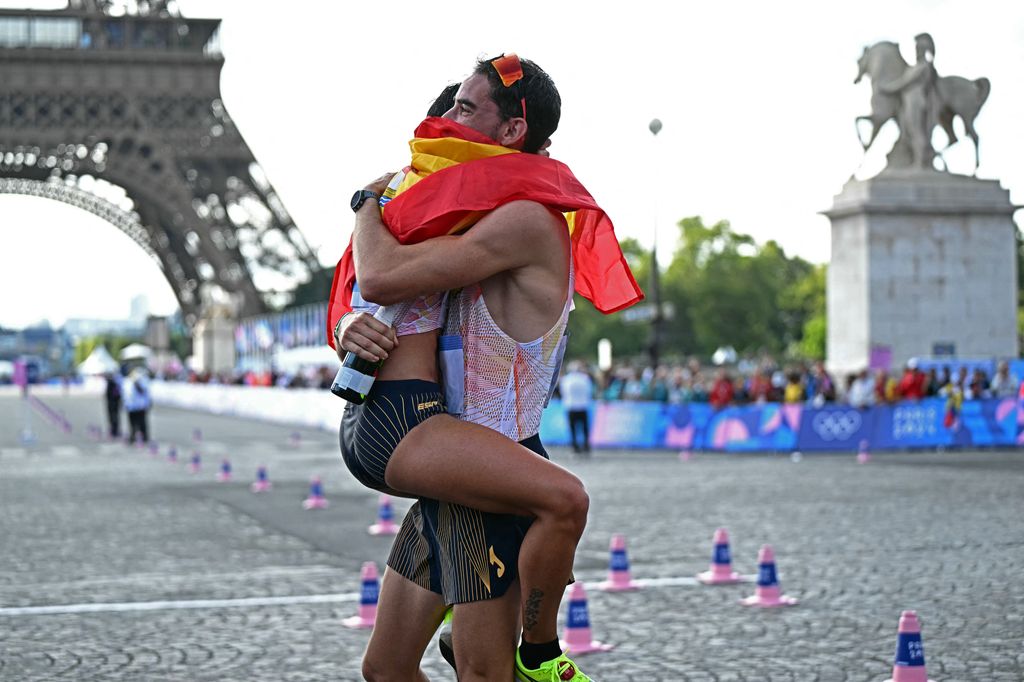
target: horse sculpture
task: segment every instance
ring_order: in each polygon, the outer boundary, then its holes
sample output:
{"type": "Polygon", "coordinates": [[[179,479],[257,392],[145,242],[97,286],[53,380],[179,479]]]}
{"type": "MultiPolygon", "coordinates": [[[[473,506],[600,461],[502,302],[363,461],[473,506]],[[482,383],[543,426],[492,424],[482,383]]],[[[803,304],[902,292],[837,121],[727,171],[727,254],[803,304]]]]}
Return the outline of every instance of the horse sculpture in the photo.
{"type": "MultiPolygon", "coordinates": [[[[890,94],[886,92],[884,86],[899,79],[910,67],[900,53],[898,45],[890,41],[883,41],[865,48],[858,62],[859,71],[854,83],[859,83],[866,74],[870,79],[872,88],[871,114],[855,118],[858,138],[866,152],[870,148],[882,126],[891,119],[895,119],[900,110],[901,100],[899,93],[890,94]],[[871,125],[870,137],[866,142],[861,134],[860,121],[868,121],[871,125]]],[[[966,135],[973,141],[975,152],[975,166],[972,174],[976,174],[979,163],[979,139],[973,123],[990,93],[990,81],[986,78],[979,78],[973,81],[957,76],[937,77],[934,84],[932,113],[925,132],[926,139],[931,140],[931,132],[935,125],[941,126],[949,141],[937,155],[942,159],[942,153],[958,141],[952,122],[958,115],[963,123],[966,135]]],[[[911,165],[907,155],[895,147],[889,158],[889,164],[897,167],[911,165]]],[[[901,130],[901,140],[905,132],[901,130]]],[[[902,143],[898,139],[897,148],[902,143]]]]}

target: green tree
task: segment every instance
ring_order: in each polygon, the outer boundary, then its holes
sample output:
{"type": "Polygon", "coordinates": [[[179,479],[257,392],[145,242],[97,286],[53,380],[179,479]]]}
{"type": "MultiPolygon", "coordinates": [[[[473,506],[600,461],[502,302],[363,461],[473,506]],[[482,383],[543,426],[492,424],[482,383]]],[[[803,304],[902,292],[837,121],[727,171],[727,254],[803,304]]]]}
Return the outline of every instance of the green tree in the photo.
{"type": "MultiPolygon", "coordinates": [[[[727,220],[708,225],[698,216],[681,219],[671,262],[661,275],[661,299],[675,310],[673,317],[664,321],[661,356],[670,362],[692,354],[708,356],[719,346],[730,345],[742,352],[788,352],[814,358],[824,357],[825,327],[825,266],[814,266],[801,258],[788,256],[779,244],[772,240],[760,246],[751,236],[733,231],[727,220]]],[[[569,357],[595,359],[598,339],[610,338],[617,358],[646,356],[650,335],[649,324],[627,324],[621,314],[602,316],[587,303],[577,299],[577,310],[570,319],[569,357]]],[[[638,281],[646,292],[650,292],[651,254],[634,240],[623,240],[623,250],[638,281]]]]}
{"type": "Polygon", "coordinates": [[[802,259],[788,256],[774,240],[759,246],[751,236],[733,231],[726,220],[707,226],[700,217],[688,217],[679,222],[680,244],[665,277],[673,294],[686,312],[675,325],[689,328],[694,351],[709,355],[719,346],[730,345],[745,353],[765,350],[779,352],[801,338],[804,321],[809,316],[804,302],[789,291],[812,272],[813,266],[802,259]]]}

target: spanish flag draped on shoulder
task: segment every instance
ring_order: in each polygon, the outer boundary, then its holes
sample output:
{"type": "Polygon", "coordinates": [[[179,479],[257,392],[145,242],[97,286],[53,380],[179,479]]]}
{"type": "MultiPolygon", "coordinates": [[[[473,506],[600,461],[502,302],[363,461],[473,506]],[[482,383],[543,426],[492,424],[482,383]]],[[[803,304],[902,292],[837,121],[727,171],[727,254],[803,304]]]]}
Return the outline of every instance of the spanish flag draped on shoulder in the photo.
{"type": "MultiPolygon", "coordinates": [[[[417,243],[433,237],[460,233],[496,207],[518,200],[534,201],[565,214],[571,237],[577,292],[605,314],[616,312],[644,298],[621,251],[611,220],[565,164],[553,159],[505,148],[478,132],[447,119],[430,117],[418,126],[411,144],[412,164],[396,176],[381,201],[383,222],[401,244],[417,243]]],[[[329,301],[327,337],[333,347],[333,329],[344,314],[350,311],[355,275],[351,241],[336,268],[329,301]]]]}

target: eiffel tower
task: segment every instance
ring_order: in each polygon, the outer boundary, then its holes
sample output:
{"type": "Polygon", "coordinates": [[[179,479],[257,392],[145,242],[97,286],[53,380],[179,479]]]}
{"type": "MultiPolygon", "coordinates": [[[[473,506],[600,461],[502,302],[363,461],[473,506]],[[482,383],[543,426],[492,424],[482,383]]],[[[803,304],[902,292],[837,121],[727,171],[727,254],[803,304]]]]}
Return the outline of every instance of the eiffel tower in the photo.
{"type": "Polygon", "coordinates": [[[68,203],[100,216],[127,234],[158,263],[175,293],[186,322],[191,325],[215,306],[241,317],[264,313],[270,304],[285,302],[291,288],[320,269],[315,255],[303,238],[228,114],[220,94],[220,75],[224,60],[219,51],[219,19],[182,18],[173,1],[156,0],[127,3],[129,10],[109,0],[69,0],[66,8],[54,11],[0,9],[0,193],[33,195],[68,203]]]}

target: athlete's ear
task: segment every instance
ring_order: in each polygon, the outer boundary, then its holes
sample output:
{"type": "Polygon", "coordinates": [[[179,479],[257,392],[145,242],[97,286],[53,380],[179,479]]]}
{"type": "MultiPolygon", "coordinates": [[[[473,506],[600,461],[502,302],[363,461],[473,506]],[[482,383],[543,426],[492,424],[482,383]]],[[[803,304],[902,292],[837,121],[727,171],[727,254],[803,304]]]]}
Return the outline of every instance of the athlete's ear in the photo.
{"type": "Polygon", "coordinates": [[[499,131],[499,142],[502,146],[521,150],[524,144],[528,129],[526,119],[521,117],[513,117],[504,122],[499,131]]]}

